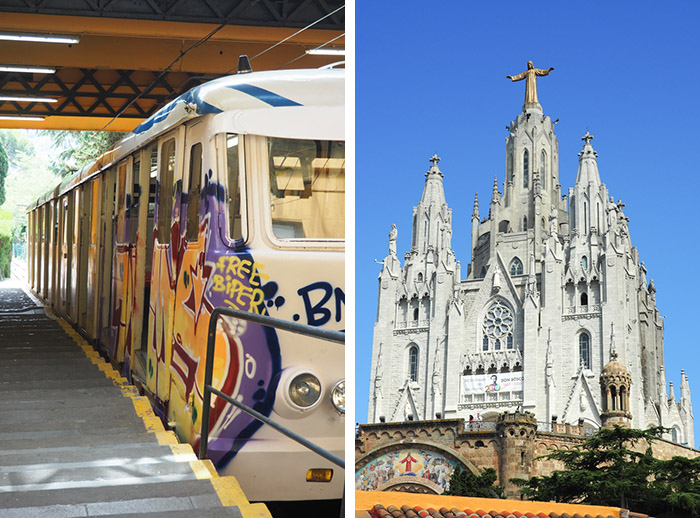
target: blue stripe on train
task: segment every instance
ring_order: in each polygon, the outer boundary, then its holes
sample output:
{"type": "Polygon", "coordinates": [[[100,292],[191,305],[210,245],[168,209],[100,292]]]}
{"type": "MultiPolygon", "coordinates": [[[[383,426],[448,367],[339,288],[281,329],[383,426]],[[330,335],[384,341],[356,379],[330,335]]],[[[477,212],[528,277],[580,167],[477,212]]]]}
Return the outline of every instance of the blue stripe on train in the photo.
{"type": "Polygon", "coordinates": [[[275,107],[290,106],[302,106],[301,104],[259,87],[248,84],[243,84],[239,85],[233,85],[228,87],[247,94],[275,107]]]}

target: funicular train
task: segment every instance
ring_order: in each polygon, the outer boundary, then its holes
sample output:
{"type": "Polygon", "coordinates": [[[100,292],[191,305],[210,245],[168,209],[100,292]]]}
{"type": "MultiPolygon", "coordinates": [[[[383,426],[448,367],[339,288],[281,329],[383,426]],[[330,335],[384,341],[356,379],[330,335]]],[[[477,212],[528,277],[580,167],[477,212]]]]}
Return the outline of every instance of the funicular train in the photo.
{"type": "MultiPolygon", "coordinates": [[[[201,427],[203,368],[209,318],[214,308],[224,306],[333,330],[344,330],[344,70],[334,69],[247,73],[221,78],[194,88],[158,111],[113,148],[45,195],[29,208],[29,282],[35,293],[105,352],[126,376],[144,389],[179,436],[197,449],[201,427]]],[[[225,317],[217,329],[214,386],[342,458],[344,445],[344,347],[225,317]]],[[[235,474],[250,500],[309,500],[340,499],[343,491],[343,470],[216,398],[211,406],[209,454],[221,474],[235,474]],[[306,481],[310,469],[333,469],[330,482],[306,481]]]]}

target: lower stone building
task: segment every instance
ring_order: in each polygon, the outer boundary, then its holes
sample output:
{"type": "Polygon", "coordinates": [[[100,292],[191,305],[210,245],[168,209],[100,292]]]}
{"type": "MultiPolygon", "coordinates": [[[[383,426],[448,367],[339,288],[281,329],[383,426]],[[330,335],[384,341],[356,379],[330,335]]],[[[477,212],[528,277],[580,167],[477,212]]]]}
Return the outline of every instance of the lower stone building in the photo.
{"type": "MultiPolygon", "coordinates": [[[[547,475],[563,467],[559,462],[539,458],[557,449],[570,449],[584,442],[586,431],[583,421],[579,425],[557,422],[538,422],[530,412],[505,412],[492,421],[468,421],[461,418],[359,425],[355,443],[356,475],[356,489],[371,491],[397,491],[441,494],[444,490],[456,465],[477,474],[490,466],[498,472],[498,484],[504,486],[507,498],[520,498],[519,490],[508,481],[512,478],[527,479],[534,476],[547,475]]],[[[700,451],[665,439],[659,439],[653,443],[654,455],[660,459],[669,459],[674,456],[697,457],[700,451]]]]}

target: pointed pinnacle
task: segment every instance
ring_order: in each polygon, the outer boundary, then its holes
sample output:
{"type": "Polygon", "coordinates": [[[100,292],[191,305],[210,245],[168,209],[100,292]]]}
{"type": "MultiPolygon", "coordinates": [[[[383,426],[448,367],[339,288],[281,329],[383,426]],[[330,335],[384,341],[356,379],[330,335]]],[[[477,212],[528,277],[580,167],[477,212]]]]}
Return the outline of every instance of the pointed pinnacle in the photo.
{"type": "Polygon", "coordinates": [[[473,212],[472,217],[478,219],[479,219],[479,209],[478,196],[478,192],[475,192],[475,195],[473,207],[473,212]]]}

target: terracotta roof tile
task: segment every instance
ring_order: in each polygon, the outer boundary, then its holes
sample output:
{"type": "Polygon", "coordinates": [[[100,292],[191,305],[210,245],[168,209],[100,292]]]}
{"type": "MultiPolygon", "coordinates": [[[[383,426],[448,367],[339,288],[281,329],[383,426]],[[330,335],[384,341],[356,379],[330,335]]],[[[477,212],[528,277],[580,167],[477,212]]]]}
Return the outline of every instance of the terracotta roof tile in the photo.
{"type": "MultiPolygon", "coordinates": [[[[628,511],[612,507],[515,500],[507,500],[461,497],[397,492],[374,492],[356,491],[356,511],[367,511],[372,518],[595,518],[627,518],[628,511]]],[[[651,518],[643,514],[629,512],[629,518],[651,518]]]]}

